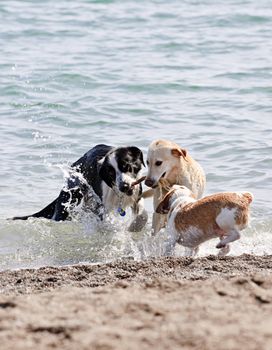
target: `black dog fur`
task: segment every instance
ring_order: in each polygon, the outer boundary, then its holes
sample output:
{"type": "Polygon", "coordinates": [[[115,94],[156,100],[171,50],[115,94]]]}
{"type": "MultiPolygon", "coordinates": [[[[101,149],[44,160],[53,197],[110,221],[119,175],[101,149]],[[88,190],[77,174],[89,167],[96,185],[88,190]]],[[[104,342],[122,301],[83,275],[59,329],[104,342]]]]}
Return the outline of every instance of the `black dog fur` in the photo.
{"type": "Polygon", "coordinates": [[[142,193],[142,185],[140,184],[133,186],[144,164],[143,155],[140,149],[134,146],[126,147],[116,147],[100,144],[92,148],[79,159],[71,165],[70,174],[66,185],[55,200],[40,211],[31,215],[12,218],[15,220],[25,220],[31,217],[51,219],[57,221],[62,221],[70,218],[71,209],[82,202],[88,206],[90,210],[96,214],[102,221],[105,215],[112,210],[117,210],[121,208],[123,210],[128,207],[131,207],[134,218],[129,227],[129,231],[139,231],[143,228],[147,221],[147,213],[144,208],[143,201],[140,197],[142,193]]]}

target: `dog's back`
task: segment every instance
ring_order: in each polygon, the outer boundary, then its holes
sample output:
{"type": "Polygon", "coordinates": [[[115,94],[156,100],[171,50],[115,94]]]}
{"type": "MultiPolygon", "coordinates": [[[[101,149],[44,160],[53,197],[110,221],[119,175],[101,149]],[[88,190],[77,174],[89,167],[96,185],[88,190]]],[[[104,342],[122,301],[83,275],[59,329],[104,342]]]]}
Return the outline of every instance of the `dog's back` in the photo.
{"type": "Polygon", "coordinates": [[[95,193],[102,199],[102,195],[101,178],[99,175],[99,162],[109,151],[113,149],[113,147],[103,144],[99,144],[94,147],[84,154],[82,157],[72,164],[71,168],[77,172],[81,173],[86,180],[89,186],[91,186],[95,193]]]}
{"type": "Polygon", "coordinates": [[[219,193],[208,196],[205,197],[187,205],[177,212],[175,219],[175,225],[177,230],[181,232],[189,228],[187,227],[195,226],[207,233],[219,224],[222,229],[231,222],[241,228],[245,227],[248,221],[249,207],[253,197],[250,193],[234,192],[228,192],[224,193],[219,193]]]}
{"type": "Polygon", "coordinates": [[[88,187],[91,186],[94,192],[102,200],[102,192],[101,179],[98,174],[98,163],[113,147],[103,144],[99,144],[94,147],[84,154],[84,155],[71,165],[70,170],[70,176],[64,189],[62,189],[58,197],[43,209],[33,214],[24,216],[13,217],[13,220],[26,220],[31,217],[53,219],[57,221],[68,219],[69,214],[66,203],[74,204],[78,203],[82,200],[84,193],[88,191],[88,187]]]}
{"type": "Polygon", "coordinates": [[[176,237],[176,241],[180,244],[191,249],[191,254],[194,255],[198,250],[198,246],[203,242],[216,237],[221,238],[216,247],[221,249],[218,255],[224,255],[228,253],[230,249],[228,243],[240,238],[240,231],[247,227],[249,218],[249,206],[253,198],[252,194],[243,192],[226,192],[224,193],[219,193],[204,197],[204,198],[187,203],[179,204],[173,209],[172,206],[168,216],[168,223],[169,227],[176,237]]]}

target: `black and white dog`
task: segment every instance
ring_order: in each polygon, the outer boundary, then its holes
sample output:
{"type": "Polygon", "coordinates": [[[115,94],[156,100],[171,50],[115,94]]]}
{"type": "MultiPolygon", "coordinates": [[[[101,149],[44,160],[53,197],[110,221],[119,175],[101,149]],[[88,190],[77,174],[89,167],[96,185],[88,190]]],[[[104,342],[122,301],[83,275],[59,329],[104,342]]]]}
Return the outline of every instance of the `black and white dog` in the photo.
{"type": "Polygon", "coordinates": [[[104,219],[105,215],[113,210],[118,211],[121,216],[125,216],[125,209],[129,207],[132,209],[133,219],[128,229],[131,231],[140,231],[146,224],[148,217],[146,210],[144,208],[143,198],[140,197],[142,193],[142,184],[133,185],[139,177],[143,165],[144,167],[143,155],[140,149],[134,146],[116,148],[102,144],[99,144],[92,148],[71,166],[66,186],[62,189],[58,197],[50,204],[40,211],[32,215],[12,218],[15,220],[19,219],[25,220],[31,217],[41,217],[61,221],[69,218],[71,210],[82,202],[84,206],[88,208],[102,220],[104,219]]]}

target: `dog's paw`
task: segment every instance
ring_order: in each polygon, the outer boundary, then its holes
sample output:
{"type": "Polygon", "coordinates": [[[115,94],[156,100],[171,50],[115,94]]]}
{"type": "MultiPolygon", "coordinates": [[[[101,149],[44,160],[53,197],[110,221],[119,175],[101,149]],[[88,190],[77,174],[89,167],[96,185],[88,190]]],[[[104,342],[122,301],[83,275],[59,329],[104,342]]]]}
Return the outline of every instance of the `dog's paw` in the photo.
{"type": "Polygon", "coordinates": [[[227,245],[222,243],[223,242],[219,242],[216,246],[216,248],[221,249],[219,248],[223,248],[227,245]]]}
{"type": "Polygon", "coordinates": [[[230,250],[230,245],[228,244],[226,245],[225,246],[225,247],[220,249],[218,253],[219,258],[220,257],[224,256],[228,254],[230,250]]]}

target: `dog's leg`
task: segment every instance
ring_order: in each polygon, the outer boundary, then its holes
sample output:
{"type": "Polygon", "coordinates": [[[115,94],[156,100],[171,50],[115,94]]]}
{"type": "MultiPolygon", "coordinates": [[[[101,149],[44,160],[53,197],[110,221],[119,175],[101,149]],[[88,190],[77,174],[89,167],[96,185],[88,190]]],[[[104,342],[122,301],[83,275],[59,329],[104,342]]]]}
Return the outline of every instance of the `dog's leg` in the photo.
{"type": "Polygon", "coordinates": [[[226,245],[231,242],[238,240],[240,237],[240,232],[235,229],[233,229],[228,232],[226,232],[227,236],[222,239],[216,246],[216,248],[220,249],[221,248],[225,248],[226,245]]]}
{"type": "Polygon", "coordinates": [[[148,214],[144,207],[144,200],[141,198],[138,202],[138,203],[133,206],[132,209],[132,213],[134,217],[128,228],[128,231],[133,232],[138,232],[142,230],[146,224],[148,220],[148,214]]]}
{"type": "Polygon", "coordinates": [[[218,256],[224,256],[228,254],[230,250],[230,245],[228,244],[226,244],[225,247],[221,248],[218,253],[218,256]]]}
{"type": "Polygon", "coordinates": [[[193,256],[193,257],[197,255],[199,251],[199,247],[198,245],[195,249],[194,247],[193,256]]]}
{"type": "MultiPolygon", "coordinates": [[[[224,256],[228,254],[230,250],[230,245],[228,244],[227,243],[224,247],[219,250],[218,255],[219,256],[224,256]]],[[[227,237],[225,236],[221,236],[220,239],[221,242],[227,237]]]]}
{"type": "Polygon", "coordinates": [[[176,240],[172,241],[173,240],[166,242],[165,250],[164,255],[165,256],[174,256],[175,250],[175,248],[176,240]]]}
{"type": "Polygon", "coordinates": [[[161,231],[158,236],[162,233],[162,235],[167,234],[167,239],[166,237],[165,245],[164,256],[174,256],[175,250],[175,246],[177,241],[177,237],[175,233],[171,230],[168,230],[168,227],[165,232],[161,231]]]}
{"type": "Polygon", "coordinates": [[[185,247],[185,254],[183,254],[187,257],[193,257],[197,255],[195,254],[197,254],[199,250],[199,246],[198,246],[194,248],[185,247]]]}
{"type": "Polygon", "coordinates": [[[167,215],[157,214],[159,213],[153,213],[152,220],[152,235],[155,236],[161,229],[165,227],[167,219],[167,215]]]}

